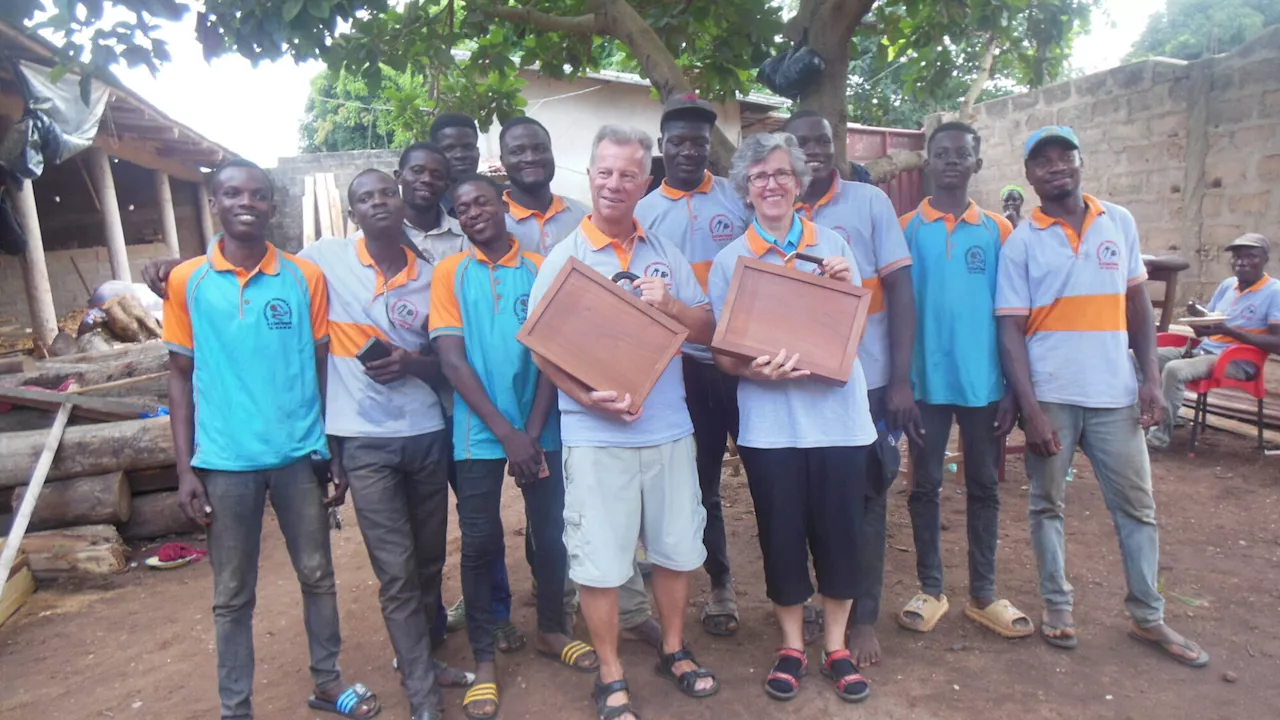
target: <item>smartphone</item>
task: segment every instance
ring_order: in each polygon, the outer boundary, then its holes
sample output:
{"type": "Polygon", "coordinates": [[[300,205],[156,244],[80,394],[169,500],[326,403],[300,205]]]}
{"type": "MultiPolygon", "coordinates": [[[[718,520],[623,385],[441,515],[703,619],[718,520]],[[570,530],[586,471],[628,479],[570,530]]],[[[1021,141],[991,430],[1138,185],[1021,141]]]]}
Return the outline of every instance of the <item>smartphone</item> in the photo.
{"type": "Polygon", "coordinates": [[[371,338],[358,352],[356,357],[366,368],[370,363],[387,358],[391,356],[391,349],[385,342],[378,338],[371,338]]]}

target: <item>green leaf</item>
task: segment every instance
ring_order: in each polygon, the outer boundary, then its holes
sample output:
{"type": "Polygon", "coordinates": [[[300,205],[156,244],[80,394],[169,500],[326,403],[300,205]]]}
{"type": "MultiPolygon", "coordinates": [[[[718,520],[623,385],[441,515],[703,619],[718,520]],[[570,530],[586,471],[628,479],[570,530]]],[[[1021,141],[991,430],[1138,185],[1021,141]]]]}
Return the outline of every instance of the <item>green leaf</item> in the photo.
{"type": "Polygon", "coordinates": [[[329,18],[331,5],[329,0],[305,0],[305,5],[308,13],[312,16],[318,19],[324,20],[329,18]]]}
{"type": "Polygon", "coordinates": [[[283,6],[282,18],[287,22],[292,21],[302,10],[307,0],[286,0],[283,6]]]}

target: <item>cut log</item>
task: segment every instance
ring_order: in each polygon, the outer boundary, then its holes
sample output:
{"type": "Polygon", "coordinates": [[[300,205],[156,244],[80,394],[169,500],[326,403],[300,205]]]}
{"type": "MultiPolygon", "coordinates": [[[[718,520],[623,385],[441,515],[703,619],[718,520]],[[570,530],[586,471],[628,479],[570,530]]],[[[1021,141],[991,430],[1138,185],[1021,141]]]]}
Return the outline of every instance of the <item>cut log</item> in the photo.
{"type": "Polygon", "coordinates": [[[179,508],[177,492],[163,492],[138,496],[133,499],[132,515],[130,521],[120,527],[121,535],[127,540],[148,540],[168,535],[198,532],[200,528],[188,521],[179,508]]]}
{"type": "Polygon", "coordinates": [[[21,355],[23,356],[0,359],[0,374],[23,373],[29,372],[35,369],[36,363],[34,359],[26,355],[21,355]]]}
{"type": "Polygon", "coordinates": [[[64,403],[71,403],[73,416],[98,420],[111,421],[135,419],[145,415],[153,415],[157,412],[159,405],[153,401],[135,398],[128,399],[93,397],[70,393],[62,393],[49,390],[36,390],[24,388],[0,387],[0,402],[25,407],[47,410],[56,410],[64,403]]]}
{"type": "Polygon", "coordinates": [[[35,591],[36,587],[35,580],[31,570],[23,560],[21,570],[16,563],[14,568],[17,572],[11,572],[11,577],[3,584],[3,589],[0,593],[0,625],[4,624],[10,617],[16,613],[35,591]]]}
{"type": "Polygon", "coordinates": [[[178,487],[177,475],[175,466],[168,466],[157,469],[130,471],[125,474],[133,495],[137,495],[174,490],[178,487]]]}
{"type": "MultiPolygon", "coordinates": [[[[153,469],[175,464],[169,417],[67,427],[48,476],[49,481],[127,470],[153,469]]],[[[48,435],[44,430],[0,434],[0,488],[10,488],[25,484],[48,435]]]]}
{"type": "Polygon", "coordinates": [[[126,566],[125,552],[126,548],[116,528],[110,525],[92,525],[74,528],[25,534],[21,544],[21,551],[26,554],[31,569],[36,577],[57,577],[72,574],[109,574],[123,571],[126,566]]]}
{"type": "Polygon", "coordinates": [[[75,377],[81,386],[99,385],[123,379],[162,372],[168,369],[168,350],[162,342],[152,342],[121,349],[117,348],[103,353],[77,354],[39,363],[33,371],[19,374],[0,375],[0,386],[18,387],[28,385],[52,389],[57,387],[68,378],[75,377]]]}
{"type": "MultiPolygon", "coordinates": [[[[132,502],[130,487],[124,473],[117,472],[65,480],[48,484],[44,487],[30,522],[30,527],[35,530],[53,529],[96,524],[117,524],[129,521],[132,502]]],[[[12,505],[19,508],[28,486],[20,486],[13,491],[12,505]]]]}

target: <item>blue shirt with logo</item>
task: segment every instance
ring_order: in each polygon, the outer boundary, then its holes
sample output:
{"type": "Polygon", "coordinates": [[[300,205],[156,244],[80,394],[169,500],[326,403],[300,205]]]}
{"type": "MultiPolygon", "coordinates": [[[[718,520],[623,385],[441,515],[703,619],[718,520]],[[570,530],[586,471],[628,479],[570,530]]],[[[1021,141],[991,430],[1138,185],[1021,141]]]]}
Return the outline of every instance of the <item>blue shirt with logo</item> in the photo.
{"type": "MultiPolygon", "coordinates": [[[[529,294],[542,261],[542,256],[520,250],[519,244],[513,240],[510,252],[494,264],[476,249],[449,257],[439,263],[433,273],[429,319],[429,337],[454,336],[463,337],[467,359],[494,405],[515,428],[523,430],[532,407],[537,388],[539,373],[530,351],[515,338],[529,314],[529,294]]],[[[455,460],[506,458],[505,450],[494,433],[467,404],[463,397],[455,391],[453,446],[455,460]]],[[[544,451],[560,450],[559,418],[554,406],[538,442],[544,451]]]]}
{"type": "Polygon", "coordinates": [[[981,407],[1002,399],[1004,391],[994,310],[1000,248],[1012,228],[1004,218],[981,210],[973,202],[959,218],[936,211],[927,197],[916,210],[902,217],[902,224],[913,262],[911,268],[917,316],[917,324],[912,363],[912,379],[916,400],[931,404],[981,407]]]}

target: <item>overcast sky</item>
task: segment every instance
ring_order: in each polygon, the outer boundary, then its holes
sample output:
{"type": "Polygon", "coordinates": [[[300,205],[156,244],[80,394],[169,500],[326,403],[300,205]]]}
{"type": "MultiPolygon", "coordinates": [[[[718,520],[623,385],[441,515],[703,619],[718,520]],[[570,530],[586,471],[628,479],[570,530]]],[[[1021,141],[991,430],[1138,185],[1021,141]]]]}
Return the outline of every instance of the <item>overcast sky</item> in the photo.
{"type": "MultiPolygon", "coordinates": [[[[209,64],[204,61],[189,20],[178,26],[169,26],[164,34],[169,43],[174,59],[163,67],[155,79],[145,70],[120,70],[120,79],[172,117],[238,153],[264,165],[274,165],[278,157],[295,155],[298,147],[297,131],[311,79],[323,66],[315,62],[299,65],[290,60],[253,67],[248,61],[238,57],[222,57],[209,64]]],[[[1072,63],[1087,73],[1117,66],[1141,32],[1149,15],[1164,6],[1164,0],[1104,0],[1102,12],[1095,16],[1092,33],[1076,42],[1072,63]]]]}

